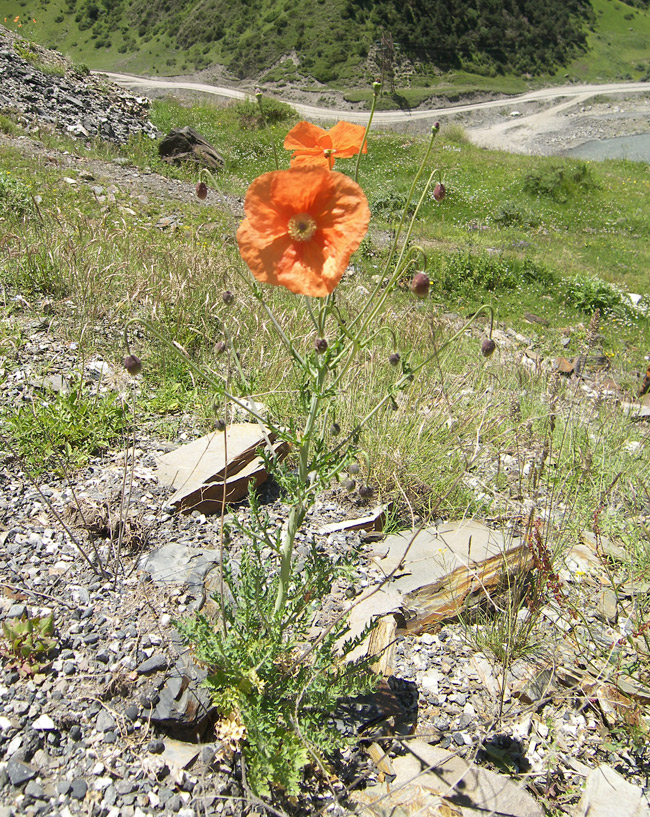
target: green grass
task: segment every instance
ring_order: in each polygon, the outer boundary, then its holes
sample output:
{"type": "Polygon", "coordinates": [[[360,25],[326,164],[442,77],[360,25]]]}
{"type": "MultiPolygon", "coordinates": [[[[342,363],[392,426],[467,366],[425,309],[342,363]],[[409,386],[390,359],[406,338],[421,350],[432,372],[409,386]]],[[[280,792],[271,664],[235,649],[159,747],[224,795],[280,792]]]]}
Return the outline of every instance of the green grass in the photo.
{"type": "MultiPolygon", "coordinates": [[[[596,163],[514,155],[480,149],[466,143],[458,129],[440,135],[430,162],[448,189],[443,204],[425,198],[413,238],[425,249],[433,293],[426,303],[414,303],[407,290],[395,290],[383,325],[394,332],[399,352],[411,350],[414,363],[452,332],[438,318],[445,311],[468,317],[484,302],[492,305],[498,325],[522,333],[548,358],[579,354],[595,306],[603,309],[604,352],[612,359],[614,377],[631,392],[638,386],[630,372],[643,366],[650,340],[648,321],[624,306],[623,290],[650,295],[646,274],[650,258],[645,211],[650,179],[646,164],[614,161],[596,163]],[[526,321],[526,311],[548,320],[547,328],[526,321]]],[[[107,345],[85,327],[101,324],[118,327],[131,317],[145,316],[198,364],[228,372],[228,355],[214,356],[227,325],[240,354],[241,373],[231,370],[231,387],[239,394],[252,393],[291,424],[301,420],[288,354],[273,341],[272,325],[235,273],[238,258],[232,236],[237,222],[222,205],[207,206],[192,198],[172,205],[183,227],[169,234],[152,227],[171,206],[153,195],[145,206],[118,193],[116,203],[102,207],[86,187],[63,184],[62,170],[8,149],[0,159],[0,177],[8,206],[0,216],[7,239],[0,274],[4,286],[29,298],[53,298],[70,339],[81,343],[84,354],[98,352],[118,365],[123,355],[119,331],[107,345]],[[236,292],[235,306],[229,309],[219,295],[225,288],[236,292]],[[39,216],[28,205],[40,195],[39,216]]],[[[401,485],[420,511],[455,513],[486,508],[494,498],[479,500],[459,474],[469,467],[479,427],[486,452],[496,453],[508,439],[513,446],[526,419],[545,415],[547,381],[492,358],[487,364],[479,355],[484,320],[470,334],[461,336],[439,366],[431,365],[396,410],[382,413],[367,443],[372,468],[367,477],[389,495],[401,485]],[[512,421],[508,406],[523,390],[528,394],[522,420],[512,421]],[[488,385],[499,383],[498,394],[486,399],[488,385]],[[454,405],[451,432],[446,406],[454,405]],[[481,426],[483,410],[491,421],[481,426]]],[[[423,138],[373,132],[359,174],[373,213],[371,233],[354,259],[357,273],[339,292],[346,309],[354,310],[380,268],[407,193],[410,178],[426,147],[423,138]]],[[[246,106],[183,106],[164,100],[153,103],[152,118],[161,130],[189,123],[218,145],[227,162],[217,181],[224,194],[242,196],[253,177],[274,167],[272,139],[286,168],[290,155],[280,147],[293,118],[265,130],[241,129],[246,106]]],[[[205,430],[223,412],[208,387],[189,372],[181,352],[177,358],[146,332],[133,350],[146,360],[138,415],[160,433],[175,434],[189,416],[205,430]]],[[[382,332],[372,353],[342,390],[336,417],[345,428],[395,376],[386,361],[394,342],[382,332]],[[355,385],[361,375],[368,388],[361,394],[355,385]]],[[[49,146],[110,159],[119,155],[193,185],[196,170],[161,164],[151,141],[137,140],[121,148],[97,144],[86,147],[65,139],[47,137],[49,146]]],[[[269,297],[287,330],[310,350],[312,329],[289,292],[271,291],[269,297]]],[[[9,369],[16,365],[12,328],[2,346],[9,369]]],[[[341,160],[336,169],[352,173],[353,163],[341,160]]],[[[585,520],[596,488],[583,501],[585,520]]]]}
{"type": "Polygon", "coordinates": [[[618,80],[636,80],[650,78],[650,55],[648,51],[648,42],[650,38],[650,10],[635,8],[617,0],[591,0],[596,17],[595,29],[588,34],[588,52],[583,56],[573,61],[563,70],[557,72],[561,78],[565,73],[582,82],[604,82],[618,80]]]}

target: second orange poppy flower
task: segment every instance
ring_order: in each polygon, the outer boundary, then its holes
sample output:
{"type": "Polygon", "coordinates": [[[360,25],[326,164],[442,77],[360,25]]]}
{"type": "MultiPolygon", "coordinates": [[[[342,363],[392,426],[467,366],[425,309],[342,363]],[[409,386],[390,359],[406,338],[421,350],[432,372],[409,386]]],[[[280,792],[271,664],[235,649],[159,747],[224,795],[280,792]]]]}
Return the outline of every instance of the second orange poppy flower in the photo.
{"type": "Polygon", "coordinates": [[[340,120],[332,129],[326,130],[306,121],[301,121],[287,135],[284,142],[284,148],[293,151],[291,167],[313,165],[332,168],[336,158],[349,158],[358,154],[363,145],[363,153],[367,153],[367,148],[364,141],[365,127],[340,120]]]}

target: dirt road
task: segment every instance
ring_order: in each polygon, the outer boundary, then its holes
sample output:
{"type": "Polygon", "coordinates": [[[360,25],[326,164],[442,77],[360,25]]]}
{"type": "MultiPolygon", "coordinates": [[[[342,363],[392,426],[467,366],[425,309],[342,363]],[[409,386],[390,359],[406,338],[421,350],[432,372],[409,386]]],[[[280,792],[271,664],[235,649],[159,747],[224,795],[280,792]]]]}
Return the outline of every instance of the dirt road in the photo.
{"type": "MultiPolygon", "coordinates": [[[[551,154],[592,138],[647,132],[650,128],[650,83],[621,82],[595,85],[571,85],[539,89],[515,96],[488,101],[406,111],[382,111],[375,114],[374,125],[421,130],[437,120],[463,124],[472,141],[479,145],[517,152],[551,154]],[[625,100],[624,107],[616,102],[625,100]]],[[[251,93],[231,87],[174,79],[157,79],[101,71],[113,82],[132,90],[141,89],[144,94],[169,90],[180,90],[236,99],[250,98],[251,93]]],[[[316,121],[341,119],[364,124],[368,121],[368,112],[348,109],[323,108],[292,100],[291,104],[301,115],[316,121]]]]}

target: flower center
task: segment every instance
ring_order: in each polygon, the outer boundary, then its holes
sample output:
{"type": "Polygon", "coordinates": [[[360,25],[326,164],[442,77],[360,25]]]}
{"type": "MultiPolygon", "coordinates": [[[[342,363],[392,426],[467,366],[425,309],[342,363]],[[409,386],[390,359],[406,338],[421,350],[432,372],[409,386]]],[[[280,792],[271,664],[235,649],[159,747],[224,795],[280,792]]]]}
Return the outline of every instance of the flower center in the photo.
{"type": "Polygon", "coordinates": [[[315,220],[309,215],[305,213],[301,213],[290,217],[287,230],[290,237],[294,240],[303,242],[308,241],[312,238],[317,228],[315,220]]]}

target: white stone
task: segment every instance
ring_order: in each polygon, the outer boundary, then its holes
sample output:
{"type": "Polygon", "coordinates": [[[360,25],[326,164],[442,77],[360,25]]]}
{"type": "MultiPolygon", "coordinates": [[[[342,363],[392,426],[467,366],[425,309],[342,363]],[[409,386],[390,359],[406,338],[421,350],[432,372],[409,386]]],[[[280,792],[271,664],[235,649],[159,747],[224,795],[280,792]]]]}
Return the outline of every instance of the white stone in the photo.
{"type": "Polygon", "coordinates": [[[55,723],[50,716],[44,714],[34,720],[32,724],[32,728],[38,731],[51,731],[56,729],[55,723]]]}

